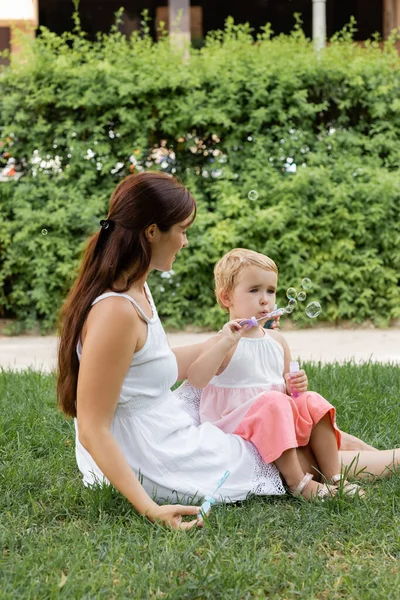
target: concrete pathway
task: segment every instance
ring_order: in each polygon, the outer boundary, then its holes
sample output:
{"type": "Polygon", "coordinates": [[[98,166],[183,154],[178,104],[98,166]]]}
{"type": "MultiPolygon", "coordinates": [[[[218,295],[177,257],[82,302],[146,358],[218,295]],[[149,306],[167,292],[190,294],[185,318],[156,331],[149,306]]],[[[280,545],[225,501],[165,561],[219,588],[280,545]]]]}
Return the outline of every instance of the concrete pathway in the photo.
{"type": "MultiPolygon", "coordinates": [[[[292,331],[283,332],[292,352],[293,358],[299,357],[303,360],[309,360],[325,362],[344,361],[352,359],[357,362],[372,361],[400,363],[400,329],[377,330],[373,329],[363,330],[331,329],[319,329],[292,331]]],[[[0,337],[0,368],[20,370],[30,367],[36,370],[50,371],[54,369],[56,365],[57,337],[44,337],[0,337]]],[[[168,335],[171,346],[187,345],[207,339],[212,333],[172,333],[168,335]]]]}

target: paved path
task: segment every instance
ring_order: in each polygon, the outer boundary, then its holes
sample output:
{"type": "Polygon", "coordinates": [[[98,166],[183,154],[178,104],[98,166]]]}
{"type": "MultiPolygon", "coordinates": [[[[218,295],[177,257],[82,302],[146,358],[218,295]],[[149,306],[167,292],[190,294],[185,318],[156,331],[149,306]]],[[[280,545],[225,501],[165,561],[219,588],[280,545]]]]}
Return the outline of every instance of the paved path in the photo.
{"type": "MultiPolygon", "coordinates": [[[[357,362],[361,362],[370,360],[374,361],[400,363],[400,329],[376,330],[315,329],[311,330],[288,331],[283,333],[291,348],[293,357],[299,357],[303,360],[309,360],[325,362],[343,361],[353,359],[357,362]]],[[[0,337],[0,368],[21,370],[30,367],[38,370],[49,371],[55,369],[57,341],[56,337],[25,337],[0,337]]],[[[205,340],[212,334],[208,333],[176,333],[167,335],[172,346],[185,345],[205,340]]]]}

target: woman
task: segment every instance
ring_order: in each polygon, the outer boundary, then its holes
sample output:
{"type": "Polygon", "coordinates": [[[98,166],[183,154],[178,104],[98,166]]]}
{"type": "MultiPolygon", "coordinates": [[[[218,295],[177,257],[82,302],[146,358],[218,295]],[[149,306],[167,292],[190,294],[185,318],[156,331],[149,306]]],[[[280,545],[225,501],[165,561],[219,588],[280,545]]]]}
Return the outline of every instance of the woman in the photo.
{"type": "MultiPolygon", "coordinates": [[[[60,406],[66,415],[76,417],[76,456],[85,484],[107,479],[130,501],[137,511],[153,521],[158,520],[177,529],[186,529],[203,524],[199,517],[183,523],[183,515],[198,515],[199,507],[176,504],[160,506],[151,498],[162,499],[211,494],[226,468],[232,473],[220,491],[224,501],[242,500],[250,493],[265,495],[285,493],[276,465],[264,463],[251,444],[236,436],[225,434],[209,423],[196,426],[185,399],[185,387],[176,395],[169,390],[177,379],[184,379],[189,366],[199,355],[204,345],[200,344],[172,352],[158,317],[146,280],[152,270],[169,271],[178,252],[188,245],[186,231],[195,218],[196,205],[188,190],[174,178],[162,173],[141,173],[127,178],[119,184],[112,196],[107,220],[101,222],[101,230],[89,240],[79,274],[63,308],[61,322],[57,392],[60,406]]],[[[379,474],[388,472],[387,465],[399,462],[399,451],[360,453],[358,468],[368,467],[369,471],[379,474]]],[[[299,449],[299,456],[305,468],[310,472],[313,455],[306,449],[299,449]]],[[[342,453],[343,464],[349,465],[357,452],[342,453]]]]}

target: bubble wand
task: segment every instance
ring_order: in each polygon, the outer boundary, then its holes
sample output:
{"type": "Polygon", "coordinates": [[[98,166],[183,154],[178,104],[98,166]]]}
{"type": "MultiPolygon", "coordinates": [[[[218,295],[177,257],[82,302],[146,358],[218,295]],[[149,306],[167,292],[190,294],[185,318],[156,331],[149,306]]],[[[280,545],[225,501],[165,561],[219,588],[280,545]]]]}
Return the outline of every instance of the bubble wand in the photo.
{"type": "Polygon", "coordinates": [[[243,326],[248,324],[249,328],[254,327],[258,325],[258,321],[274,319],[283,315],[288,311],[284,308],[280,308],[280,309],[275,310],[257,319],[254,316],[249,319],[247,319],[240,321],[240,325],[243,326]]]}
{"type": "Polygon", "coordinates": [[[220,488],[226,480],[230,474],[230,470],[226,470],[223,476],[222,477],[219,481],[217,486],[215,490],[211,496],[206,496],[204,501],[200,508],[200,513],[204,514],[204,515],[208,513],[211,508],[211,506],[215,504],[216,501],[213,496],[215,496],[216,493],[220,488]]]}

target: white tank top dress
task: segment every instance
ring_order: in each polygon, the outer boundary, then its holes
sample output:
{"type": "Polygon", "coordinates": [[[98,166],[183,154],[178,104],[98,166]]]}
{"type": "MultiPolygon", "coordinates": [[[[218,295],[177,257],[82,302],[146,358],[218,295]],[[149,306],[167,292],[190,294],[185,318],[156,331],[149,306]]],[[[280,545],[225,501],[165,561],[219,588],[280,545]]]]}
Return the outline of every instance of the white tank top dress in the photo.
{"type": "Polygon", "coordinates": [[[222,373],[214,377],[202,391],[200,406],[200,416],[201,422],[211,422],[227,433],[232,433],[246,414],[257,397],[262,393],[268,391],[277,391],[286,394],[286,386],[283,378],[284,364],[284,354],[283,347],[264,330],[262,338],[241,338],[229,363],[222,373]]]}
{"type": "Polygon", "coordinates": [[[264,330],[262,338],[241,338],[229,363],[223,372],[212,379],[202,392],[200,404],[200,419],[203,424],[212,423],[228,434],[233,433],[254,444],[266,463],[272,463],[286,450],[307,445],[314,427],[325,415],[329,414],[339,450],[341,442],[340,432],[336,425],[336,410],[325,398],[315,392],[307,391],[294,398],[286,394],[286,388],[283,376],[284,364],[284,348],[264,330]]]}
{"type": "MultiPolygon", "coordinates": [[[[225,471],[230,469],[230,475],[219,491],[218,502],[233,502],[245,499],[250,493],[261,495],[280,495],[286,493],[275,465],[265,463],[252,443],[236,435],[228,435],[210,423],[199,424],[198,409],[201,391],[196,391],[186,383],[172,393],[171,388],[176,381],[178,372],[176,359],[170,347],[156,310],[149,288],[145,283],[145,289],[152,311],[152,318],[148,317],[130,295],[110,292],[97,297],[93,305],[112,296],[120,296],[130,302],[147,324],[147,339],[141,350],[133,354],[131,362],[123,382],[111,427],[111,431],[126,459],[146,490],[155,500],[176,503],[212,494],[225,471]]],[[[91,456],[79,441],[79,432],[76,419],[76,459],[85,485],[108,482],[91,456]]],[[[80,360],[82,348],[78,342],[77,352],[80,360]]]]}

